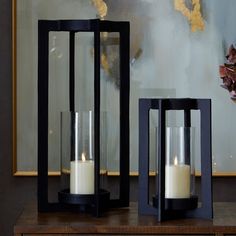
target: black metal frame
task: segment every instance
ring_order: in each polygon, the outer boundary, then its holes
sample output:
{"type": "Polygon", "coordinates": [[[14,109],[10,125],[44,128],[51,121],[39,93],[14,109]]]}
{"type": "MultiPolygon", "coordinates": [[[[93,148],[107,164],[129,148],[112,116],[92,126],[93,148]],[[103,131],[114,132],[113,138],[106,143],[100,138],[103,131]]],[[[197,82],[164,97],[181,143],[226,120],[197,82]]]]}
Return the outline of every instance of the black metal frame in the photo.
{"type": "Polygon", "coordinates": [[[70,78],[70,111],[74,111],[74,69],[75,65],[74,38],[76,32],[94,32],[94,109],[95,117],[94,121],[95,133],[94,141],[95,171],[95,214],[99,216],[99,210],[101,207],[99,201],[99,196],[100,182],[99,178],[100,166],[100,82],[100,32],[118,32],[120,35],[120,125],[120,178],[119,182],[120,186],[120,195],[118,199],[110,200],[107,204],[112,207],[125,207],[129,205],[129,90],[130,86],[129,71],[129,56],[130,46],[129,42],[130,33],[129,22],[123,22],[101,21],[98,19],[93,19],[89,20],[39,20],[38,25],[38,211],[54,211],[63,210],[64,206],[58,202],[54,203],[48,203],[48,110],[49,58],[49,31],[64,31],[69,32],[69,49],[70,71],[69,80],[70,78]]]}
{"type": "Polygon", "coordinates": [[[139,102],[139,214],[148,214],[157,215],[159,221],[171,218],[174,214],[174,212],[170,213],[165,207],[165,154],[166,110],[184,110],[184,124],[187,128],[191,126],[191,110],[200,110],[200,114],[201,122],[200,126],[201,132],[201,196],[202,207],[182,212],[181,217],[205,218],[209,219],[213,217],[212,198],[212,152],[211,129],[211,99],[193,99],[188,98],[184,99],[140,99],[139,102]],[[157,183],[158,207],[154,207],[149,204],[149,180],[148,182],[149,174],[149,113],[150,109],[155,109],[159,111],[158,152],[158,179],[157,183]]]}

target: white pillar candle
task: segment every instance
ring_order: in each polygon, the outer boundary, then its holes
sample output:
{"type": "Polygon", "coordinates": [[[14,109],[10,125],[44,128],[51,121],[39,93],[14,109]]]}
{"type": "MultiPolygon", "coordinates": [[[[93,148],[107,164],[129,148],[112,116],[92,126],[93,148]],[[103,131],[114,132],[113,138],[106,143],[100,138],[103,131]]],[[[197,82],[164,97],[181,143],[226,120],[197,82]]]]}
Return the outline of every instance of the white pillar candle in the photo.
{"type": "Polygon", "coordinates": [[[83,153],[82,155],[82,160],[79,160],[71,161],[70,166],[71,170],[70,175],[70,193],[73,194],[94,194],[94,161],[90,160],[85,160],[85,156],[83,159],[83,153]]]}
{"type": "Polygon", "coordinates": [[[190,166],[188,165],[182,164],[178,164],[177,162],[177,158],[175,158],[175,162],[174,165],[166,165],[165,170],[165,197],[168,198],[189,198],[190,196],[190,166]]]}

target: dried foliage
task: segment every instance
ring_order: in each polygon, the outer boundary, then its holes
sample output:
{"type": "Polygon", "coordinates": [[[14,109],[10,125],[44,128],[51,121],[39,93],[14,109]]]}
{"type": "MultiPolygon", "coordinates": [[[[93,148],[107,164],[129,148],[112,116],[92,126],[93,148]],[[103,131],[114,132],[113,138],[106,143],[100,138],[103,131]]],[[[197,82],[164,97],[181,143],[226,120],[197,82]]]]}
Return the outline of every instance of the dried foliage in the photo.
{"type": "Polygon", "coordinates": [[[233,45],[231,45],[226,56],[228,63],[223,64],[225,65],[220,65],[219,68],[219,73],[221,78],[223,82],[222,87],[228,90],[233,100],[236,100],[236,50],[233,45]]]}

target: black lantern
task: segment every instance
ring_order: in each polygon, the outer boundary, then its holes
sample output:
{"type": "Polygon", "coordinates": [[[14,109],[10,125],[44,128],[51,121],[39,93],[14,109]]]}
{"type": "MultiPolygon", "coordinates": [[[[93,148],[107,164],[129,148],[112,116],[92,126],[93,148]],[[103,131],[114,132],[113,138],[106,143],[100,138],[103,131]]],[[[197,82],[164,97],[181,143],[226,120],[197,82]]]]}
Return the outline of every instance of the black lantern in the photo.
{"type": "Polygon", "coordinates": [[[211,128],[211,103],[210,99],[140,99],[139,102],[139,213],[157,215],[159,221],[176,218],[207,218],[209,219],[213,217],[212,202],[212,186],[211,182],[212,172],[211,128]],[[193,144],[192,140],[193,132],[191,125],[191,110],[200,110],[200,145],[201,149],[199,153],[201,157],[201,205],[198,204],[198,196],[190,189],[194,183],[194,178],[195,172],[193,168],[193,144]],[[158,110],[158,131],[157,140],[158,156],[157,158],[158,162],[157,175],[154,188],[155,194],[151,197],[149,188],[150,184],[149,179],[149,152],[150,140],[149,131],[150,109],[158,110]],[[183,127],[166,127],[167,112],[172,110],[182,110],[184,113],[184,123],[183,127]]]}
{"type": "MultiPolygon", "coordinates": [[[[78,211],[89,211],[98,217],[104,209],[111,207],[125,207],[129,205],[129,88],[130,84],[129,79],[129,22],[121,22],[101,21],[97,19],[91,20],[39,20],[38,27],[38,209],[40,212],[78,209],[78,211]],[[111,196],[109,191],[101,187],[101,175],[107,174],[105,170],[101,170],[101,131],[101,85],[101,51],[103,47],[101,37],[103,31],[107,34],[115,32],[119,35],[119,39],[115,41],[119,48],[118,53],[119,55],[118,62],[113,65],[118,67],[119,74],[118,83],[119,96],[118,107],[119,112],[116,118],[119,122],[119,127],[117,131],[119,138],[117,143],[119,160],[117,160],[117,168],[119,169],[118,192],[116,196],[111,196]],[[62,189],[58,192],[58,201],[50,202],[48,196],[49,180],[48,176],[49,144],[48,139],[49,131],[49,84],[52,79],[49,75],[50,69],[49,52],[49,34],[52,32],[60,32],[67,33],[68,45],[68,60],[69,70],[67,83],[68,95],[63,98],[68,100],[68,105],[67,112],[61,112],[61,150],[62,154],[61,167],[61,175],[70,179],[70,187],[62,189]],[[93,108],[89,110],[77,112],[75,108],[78,99],[83,102],[86,102],[86,98],[80,98],[77,89],[80,84],[76,80],[76,68],[79,63],[83,62],[83,57],[76,61],[76,34],[89,33],[93,36],[93,48],[91,48],[91,55],[94,59],[94,67],[88,70],[94,70],[92,78],[92,86],[88,89],[90,93],[84,94],[88,97],[93,96],[93,108]]],[[[110,40],[106,40],[107,45],[110,40]]],[[[57,118],[60,119],[59,113],[57,118]]]]}

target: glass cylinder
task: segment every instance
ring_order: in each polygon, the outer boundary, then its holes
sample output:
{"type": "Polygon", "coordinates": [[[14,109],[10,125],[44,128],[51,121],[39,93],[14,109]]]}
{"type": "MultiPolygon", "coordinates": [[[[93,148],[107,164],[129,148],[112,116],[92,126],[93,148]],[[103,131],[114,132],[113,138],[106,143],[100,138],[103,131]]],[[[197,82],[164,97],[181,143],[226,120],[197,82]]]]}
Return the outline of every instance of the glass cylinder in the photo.
{"type": "Polygon", "coordinates": [[[62,112],[61,115],[61,167],[62,179],[63,185],[70,189],[70,194],[94,194],[94,187],[95,183],[94,178],[94,166],[93,143],[94,132],[93,125],[93,120],[92,111],[86,111],[82,112],[62,112]]]}
{"type": "Polygon", "coordinates": [[[194,191],[194,176],[195,172],[194,167],[194,147],[193,143],[194,135],[194,127],[166,127],[166,156],[165,179],[165,198],[172,199],[177,199],[190,198],[194,191]]]}

